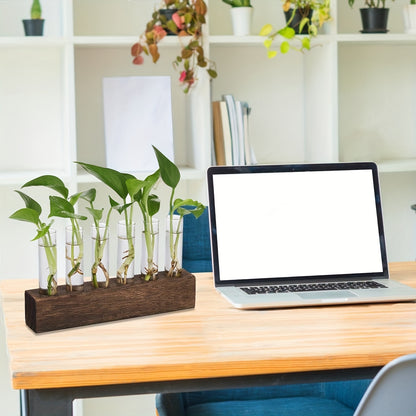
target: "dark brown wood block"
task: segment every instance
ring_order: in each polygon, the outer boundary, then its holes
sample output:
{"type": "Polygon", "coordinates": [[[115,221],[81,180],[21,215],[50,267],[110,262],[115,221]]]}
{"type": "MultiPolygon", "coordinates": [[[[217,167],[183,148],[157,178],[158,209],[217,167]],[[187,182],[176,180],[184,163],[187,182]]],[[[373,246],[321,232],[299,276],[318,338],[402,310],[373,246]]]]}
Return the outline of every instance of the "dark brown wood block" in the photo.
{"type": "Polygon", "coordinates": [[[142,280],[138,275],[134,277],[132,282],[125,285],[118,284],[115,278],[111,278],[108,288],[94,289],[90,282],[85,282],[83,291],[75,292],[67,292],[65,285],[58,286],[58,294],[54,296],[41,295],[37,289],[25,290],[25,315],[26,323],[34,332],[38,333],[93,324],[162,313],[195,308],[195,276],[183,269],[182,276],[173,278],[166,276],[166,272],[159,272],[157,280],[147,282],[142,280]]]}

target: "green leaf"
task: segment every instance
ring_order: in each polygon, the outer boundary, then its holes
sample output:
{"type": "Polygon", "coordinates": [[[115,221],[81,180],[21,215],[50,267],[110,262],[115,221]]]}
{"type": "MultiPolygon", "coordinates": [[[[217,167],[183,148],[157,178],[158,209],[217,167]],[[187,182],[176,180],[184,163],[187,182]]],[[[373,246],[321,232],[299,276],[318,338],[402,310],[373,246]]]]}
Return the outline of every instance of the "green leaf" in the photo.
{"type": "Polygon", "coordinates": [[[32,223],[38,226],[40,220],[39,219],[39,214],[36,210],[29,208],[22,208],[13,213],[9,218],[21,221],[28,222],[32,223]]]}
{"type": "Polygon", "coordinates": [[[308,17],[304,17],[301,21],[299,25],[299,33],[302,33],[304,26],[309,23],[309,19],[308,17]]]}
{"type": "Polygon", "coordinates": [[[86,191],[81,192],[79,196],[80,198],[85,200],[90,203],[94,202],[96,197],[96,190],[95,188],[91,188],[86,191]]]}
{"type": "Polygon", "coordinates": [[[164,183],[168,186],[174,189],[178,184],[180,180],[181,175],[179,170],[175,164],[171,161],[164,155],[154,146],[153,147],[154,151],[156,155],[158,163],[160,170],[160,174],[164,183]]]}
{"type": "Polygon", "coordinates": [[[310,50],[310,39],[308,37],[304,37],[306,38],[302,39],[302,47],[305,49],[310,50]]]}
{"type": "Polygon", "coordinates": [[[160,177],[160,170],[157,170],[157,171],[147,177],[144,182],[143,193],[143,197],[146,201],[152,189],[159,179],[160,177]]]}
{"type": "Polygon", "coordinates": [[[295,37],[296,33],[294,29],[290,27],[286,26],[278,32],[281,36],[287,39],[292,39],[295,37]]]}
{"type": "Polygon", "coordinates": [[[190,214],[194,215],[195,218],[199,218],[203,213],[205,209],[204,205],[198,201],[197,201],[190,199],[186,199],[184,200],[177,198],[174,203],[173,210],[178,212],[179,215],[182,216],[190,214]]]}
{"type": "Polygon", "coordinates": [[[283,54],[287,53],[290,49],[290,45],[287,41],[283,41],[280,47],[280,50],[282,54],[283,54]]]}
{"type": "Polygon", "coordinates": [[[116,171],[116,170],[104,167],[88,164],[81,162],[75,162],[82,166],[86,171],[94,176],[108,186],[118,194],[123,200],[127,197],[128,193],[126,183],[127,178],[134,178],[134,176],[116,171]]]}
{"type": "Polygon", "coordinates": [[[22,188],[33,186],[44,186],[54,190],[63,196],[65,199],[68,198],[69,191],[61,179],[53,175],[43,175],[32,180],[24,184],[22,188]]]}
{"type": "Polygon", "coordinates": [[[211,69],[207,69],[207,71],[210,77],[214,79],[217,77],[217,72],[215,70],[211,69]]]}
{"type": "Polygon", "coordinates": [[[114,209],[120,214],[126,209],[130,206],[132,205],[132,203],[124,204],[120,204],[116,201],[110,197],[109,196],[110,205],[112,209],[114,209]]]}
{"type": "Polygon", "coordinates": [[[170,30],[172,32],[176,34],[178,33],[178,28],[175,23],[171,20],[168,20],[166,24],[166,28],[170,30]]]}
{"type": "Polygon", "coordinates": [[[26,194],[18,190],[15,191],[20,195],[24,202],[26,206],[26,208],[28,208],[32,209],[37,212],[39,216],[42,212],[42,209],[39,203],[36,202],[36,201],[26,194]]]}
{"type": "Polygon", "coordinates": [[[159,211],[160,207],[160,200],[158,196],[154,194],[150,194],[152,195],[149,195],[147,204],[148,210],[149,215],[152,216],[156,214],[159,211]]]}
{"type": "Polygon", "coordinates": [[[73,205],[68,201],[58,196],[49,196],[50,204],[50,212],[49,217],[54,217],[69,218],[82,220],[86,220],[87,217],[75,213],[73,205]]]}
{"type": "Polygon", "coordinates": [[[49,217],[55,216],[59,217],[68,218],[64,213],[69,213],[73,214],[74,212],[74,208],[72,204],[68,201],[65,199],[58,196],[51,196],[49,197],[50,203],[50,213],[49,217]]]}
{"type": "Polygon", "coordinates": [[[267,53],[267,55],[269,59],[274,58],[277,54],[277,52],[272,50],[269,50],[267,53]]]}
{"type": "Polygon", "coordinates": [[[265,24],[260,31],[259,35],[262,36],[267,36],[272,32],[273,28],[271,24],[265,24]]]}
{"type": "Polygon", "coordinates": [[[47,224],[42,224],[41,228],[37,230],[37,235],[31,240],[34,241],[41,238],[46,235],[49,231],[50,228],[52,224],[52,221],[50,224],[46,225],[47,224]]]}
{"type": "Polygon", "coordinates": [[[317,26],[313,24],[311,24],[309,28],[310,35],[313,36],[317,36],[318,32],[317,26]]]}
{"type": "Polygon", "coordinates": [[[128,193],[133,200],[134,198],[134,197],[145,185],[145,181],[134,178],[133,178],[126,180],[126,184],[128,191],[128,193]]]}
{"type": "Polygon", "coordinates": [[[273,39],[269,38],[267,38],[263,43],[266,48],[269,49],[272,45],[273,39]]]}
{"type": "Polygon", "coordinates": [[[89,207],[87,207],[87,209],[91,214],[94,220],[99,221],[101,220],[103,213],[104,208],[100,209],[96,209],[89,207]]]}

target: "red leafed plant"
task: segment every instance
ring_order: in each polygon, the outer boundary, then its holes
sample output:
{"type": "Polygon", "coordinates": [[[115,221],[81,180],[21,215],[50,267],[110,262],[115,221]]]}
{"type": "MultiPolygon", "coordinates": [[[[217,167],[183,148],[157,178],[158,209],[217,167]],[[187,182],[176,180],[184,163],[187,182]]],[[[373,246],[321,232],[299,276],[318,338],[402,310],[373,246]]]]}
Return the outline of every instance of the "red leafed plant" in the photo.
{"type": "Polygon", "coordinates": [[[176,34],[179,38],[181,47],[181,51],[173,63],[175,68],[180,72],[179,80],[183,87],[185,93],[188,93],[197,80],[197,67],[204,68],[212,79],[217,76],[214,63],[205,57],[203,45],[203,26],[206,22],[207,4],[202,0],[163,0],[161,7],[152,13],[152,19],[147,23],[145,31],[131,49],[131,54],[134,58],[133,63],[139,65],[144,62],[143,54],[150,55],[155,64],[160,56],[158,44],[168,33],[176,34]],[[171,19],[165,16],[163,11],[167,9],[173,12],[171,19]]]}

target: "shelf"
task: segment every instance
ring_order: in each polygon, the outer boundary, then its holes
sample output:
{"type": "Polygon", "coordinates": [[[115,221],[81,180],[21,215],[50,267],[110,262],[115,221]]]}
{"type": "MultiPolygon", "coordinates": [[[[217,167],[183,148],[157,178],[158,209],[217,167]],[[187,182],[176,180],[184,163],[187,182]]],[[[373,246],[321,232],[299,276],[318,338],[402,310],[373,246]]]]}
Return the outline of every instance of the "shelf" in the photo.
{"type": "Polygon", "coordinates": [[[382,45],[387,44],[412,44],[416,45],[416,35],[402,34],[391,34],[387,33],[385,34],[339,34],[335,37],[339,43],[358,44],[378,44],[382,45]]]}
{"type": "Polygon", "coordinates": [[[377,162],[378,168],[379,168],[379,172],[384,173],[389,173],[412,172],[416,172],[416,159],[405,159],[401,160],[391,160],[381,161],[377,162]]]}
{"type": "Polygon", "coordinates": [[[9,47],[13,48],[20,47],[34,47],[38,48],[49,47],[61,47],[67,44],[69,44],[69,40],[65,38],[59,37],[23,37],[15,36],[17,37],[0,37],[0,47],[5,48],[9,47]]]}

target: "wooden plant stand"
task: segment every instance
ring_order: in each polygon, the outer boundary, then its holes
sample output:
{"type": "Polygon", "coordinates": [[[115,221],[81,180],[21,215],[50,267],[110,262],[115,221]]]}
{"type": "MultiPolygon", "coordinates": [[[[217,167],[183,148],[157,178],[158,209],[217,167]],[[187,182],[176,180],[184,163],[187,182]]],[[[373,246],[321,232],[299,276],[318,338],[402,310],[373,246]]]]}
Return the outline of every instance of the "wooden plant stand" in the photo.
{"type": "Polygon", "coordinates": [[[58,286],[58,294],[54,296],[41,295],[37,289],[25,290],[25,317],[26,323],[34,332],[38,333],[93,324],[162,313],[195,308],[195,276],[183,269],[181,277],[167,277],[166,272],[159,272],[157,280],[146,282],[136,275],[129,284],[123,285],[117,283],[115,278],[111,278],[108,288],[94,289],[90,282],[85,282],[83,291],[67,292],[65,285],[58,286]]]}

